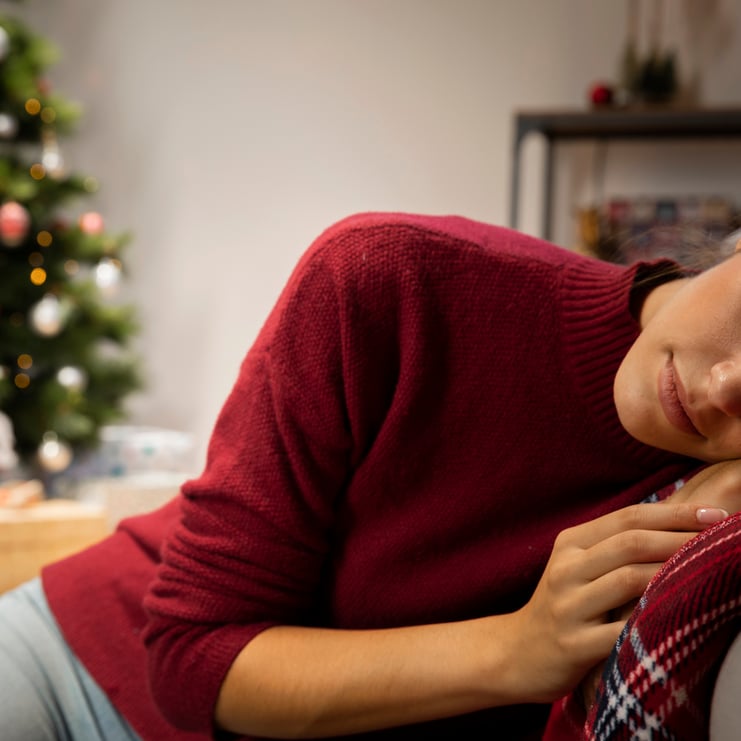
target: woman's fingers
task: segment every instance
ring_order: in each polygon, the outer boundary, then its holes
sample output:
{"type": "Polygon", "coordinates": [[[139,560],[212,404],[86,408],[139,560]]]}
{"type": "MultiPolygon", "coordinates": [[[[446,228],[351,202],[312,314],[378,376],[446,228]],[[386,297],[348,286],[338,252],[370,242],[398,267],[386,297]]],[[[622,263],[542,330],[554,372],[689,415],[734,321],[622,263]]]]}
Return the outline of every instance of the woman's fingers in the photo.
{"type": "Polygon", "coordinates": [[[611,614],[630,601],[639,597],[645,590],[651,580],[663,565],[663,561],[650,563],[632,563],[606,573],[586,586],[581,595],[584,619],[591,620],[604,621],[606,615],[611,614]]]}
{"type": "Polygon", "coordinates": [[[596,619],[602,620],[608,612],[639,596],[661,565],[693,537],[702,526],[698,521],[698,506],[656,503],[630,507],[572,529],[560,535],[553,553],[558,555],[549,565],[549,579],[553,592],[570,596],[564,608],[587,622],[596,619]]]}
{"type": "Polygon", "coordinates": [[[558,565],[555,563],[547,585],[552,599],[550,612],[555,623],[562,626],[591,626],[603,624],[622,606],[641,595],[650,581],[662,565],[663,561],[644,563],[627,563],[615,569],[601,574],[592,580],[584,581],[579,574],[572,580],[559,582],[558,565]]]}
{"type": "Polygon", "coordinates": [[[593,581],[603,575],[621,568],[627,564],[639,564],[664,562],[696,535],[696,531],[682,532],[655,530],[631,530],[611,536],[587,549],[584,557],[579,559],[581,564],[581,572],[579,576],[586,581],[593,581]]]}
{"type": "Polygon", "coordinates": [[[696,532],[729,515],[725,510],[712,506],[704,506],[700,503],[688,502],[667,502],[633,505],[610,513],[589,522],[567,529],[558,536],[562,544],[587,549],[615,535],[629,531],[649,530],[687,532],[696,532]]]}

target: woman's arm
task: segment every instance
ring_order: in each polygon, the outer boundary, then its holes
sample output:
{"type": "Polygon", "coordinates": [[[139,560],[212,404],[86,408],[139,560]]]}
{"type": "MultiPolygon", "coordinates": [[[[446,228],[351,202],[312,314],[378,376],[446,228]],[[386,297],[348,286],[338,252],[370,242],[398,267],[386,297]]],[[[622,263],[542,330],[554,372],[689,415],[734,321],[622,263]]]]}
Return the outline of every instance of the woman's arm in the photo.
{"type": "Polygon", "coordinates": [[[372,730],[460,714],[517,701],[506,693],[510,681],[491,682],[491,669],[498,666],[501,671],[515,663],[514,647],[501,637],[512,634],[512,615],[454,623],[365,631],[332,630],[294,627],[273,627],[260,634],[239,654],[224,682],[216,708],[216,724],[230,730],[267,737],[296,738],[321,737],[372,730]]]}
{"type": "Polygon", "coordinates": [[[523,608],[511,614],[445,624],[366,631],[346,631],[282,626],[266,629],[242,650],[226,675],[216,707],[216,723],[224,729],[257,736],[307,738],[366,731],[455,715],[499,705],[551,701],[569,692],[593,665],[607,656],[624,623],[608,621],[609,612],[639,595],[662,563],[704,526],[725,516],[723,512],[685,503],[633,505],[559,534],[544,573],[530,601],[523,608]]]}

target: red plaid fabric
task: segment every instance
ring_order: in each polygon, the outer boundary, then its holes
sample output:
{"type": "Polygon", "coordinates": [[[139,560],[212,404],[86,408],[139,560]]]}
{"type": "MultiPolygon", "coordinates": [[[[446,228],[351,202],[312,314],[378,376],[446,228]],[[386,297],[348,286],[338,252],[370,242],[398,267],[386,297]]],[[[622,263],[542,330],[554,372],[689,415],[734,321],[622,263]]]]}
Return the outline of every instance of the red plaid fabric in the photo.
{"type": "Polygon", "coordinates": [[[737,514],[704,531],[688,543],[664,565],[651,582],[627,624],[605,668],[595,701],[586,718],[576,695],[569,696],[554,711],[545,739],[552,741],[569,738],[585,741],[653,740],[700,741],[707,739],[713,687],[722,661],[741,627],[741,514],[737,514]]]}

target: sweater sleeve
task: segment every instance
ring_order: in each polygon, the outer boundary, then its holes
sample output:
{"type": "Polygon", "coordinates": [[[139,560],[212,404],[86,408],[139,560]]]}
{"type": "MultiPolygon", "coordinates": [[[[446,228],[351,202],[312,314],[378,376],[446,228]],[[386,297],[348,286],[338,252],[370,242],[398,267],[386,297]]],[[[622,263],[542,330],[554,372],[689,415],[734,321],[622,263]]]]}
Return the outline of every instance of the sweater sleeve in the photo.
{"type": "MultiPolygon", "coordinates": [[[[348,303],[343,290],[349,263],[363,258],[347,244],[336,245],[349,230],[342,227],[338,240],[330,233],[319,239],[299,264],[242,365],[239,376],[219,416],[212,435],[204,474],[183,486],[182,518],[163,547],[163,562],[144,602],[149,618],[144,637],[150,660],[150,680],[156,701],[173,724],[191,730],[210,731],[219,689],[230,665],[248,642],[264,629],[275,624],[311,625],[317,622],[323,573],[331,544],[335,499],[345,489],[358,443],[349,419],[345,390],[354,373],[345,356],[348,345],[348,303]]],[[[373,370],[373,357],[388,365],[389,352],[374,352],[366,346],[368,361],[362,371],[373,370]]],[[[374,388],[394,390],[393,372],[379,374],[374,388]]],[[[383,400],[371,397],[364,401],[375,410],[383,409],[383,400]]]]}

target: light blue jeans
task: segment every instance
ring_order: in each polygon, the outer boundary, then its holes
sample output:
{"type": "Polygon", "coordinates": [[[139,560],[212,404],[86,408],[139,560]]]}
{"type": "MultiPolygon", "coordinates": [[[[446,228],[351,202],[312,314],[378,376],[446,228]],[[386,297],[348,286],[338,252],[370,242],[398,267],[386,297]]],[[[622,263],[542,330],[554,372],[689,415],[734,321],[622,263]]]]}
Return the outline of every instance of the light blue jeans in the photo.
{"type": "Polygon", "coordinates": [[[142,741],[111,704],[107,697],[68,647],[49,609],[40,581],[36,579],[0,597],[0,738],[4,741],[142,741]]]}
{"type": "MultiPolygon", "coordinates": [[[[50,611],[38,578],[0,597],[0,740],[5,741],[142,741],[112,705],[104,693],[68,647],[50,611]]],[[[738,699],[741,685],[741,635],[729,653],[721,670],[713,700],[710,741],[737,741],[741,722],[741,704],[738,699]]]]}

